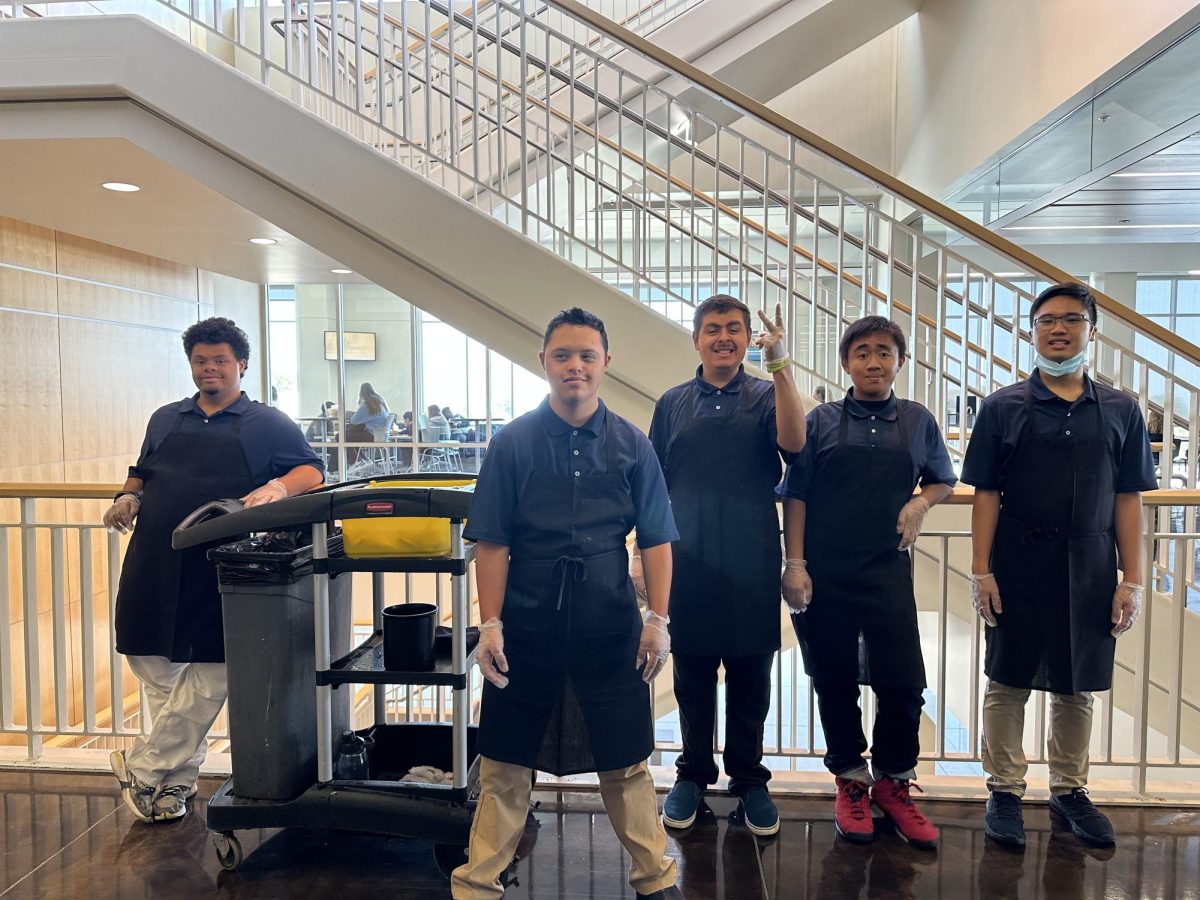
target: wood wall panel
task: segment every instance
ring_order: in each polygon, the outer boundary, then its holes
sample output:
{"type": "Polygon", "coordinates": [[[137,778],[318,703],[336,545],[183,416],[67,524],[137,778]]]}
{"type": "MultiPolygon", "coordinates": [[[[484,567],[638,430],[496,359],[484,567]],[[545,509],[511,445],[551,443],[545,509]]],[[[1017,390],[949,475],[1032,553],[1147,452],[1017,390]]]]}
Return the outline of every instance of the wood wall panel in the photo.
{"type": "Polygon", "coordinates": [[[59,322],[56,318],[0,311],[0,334],[4,334],[4,351],[0,355],[0,434],[0,467],[43,465],[62,461],[61,389],[58,352],[59,322]]]}
{"type": "Polygon", "coordinates": [[[64,460],[79,461],[125,455],[129,465],[136,459],[150,414],[165,403],[181,398],[171,391],[171,370],[186,366],[178,333],[142,328],[130,328],[106,322],[63,319],[60,326],[62,361],[62,416],[64,424],[64,460]]]}
{"type": "Polygon", "coordinates": [[[195,302],[197,298],[197,269],[68,234],[57,232],[57,270],[59,274],[195,302]]]}
{"type": "Polygon", "coordinates": [[[52,274],[0,267],[0,306],[50,313],[57,313],[57,280],[52,274]]]}
{"type": "Polygon", "coordinates": [[[0,216],[0,262],[51,272],[56,271],[55,231],[7,217],[0,216]]]}
{"type": "Polygon", "coordinates": [[[73,316],[171,330],[176,336],[197,320],[197,305],[195,301],[170,299],[152,294],[69,279],[60,279],[58,287],[59,314],[66,316],[73,316]]]}

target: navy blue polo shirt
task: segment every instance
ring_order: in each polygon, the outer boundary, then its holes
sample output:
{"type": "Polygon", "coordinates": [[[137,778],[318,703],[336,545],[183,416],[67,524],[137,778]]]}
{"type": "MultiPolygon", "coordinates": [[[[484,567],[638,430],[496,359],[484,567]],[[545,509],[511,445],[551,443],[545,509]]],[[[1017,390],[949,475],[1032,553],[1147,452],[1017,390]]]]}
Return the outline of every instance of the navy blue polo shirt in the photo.
{"type": "Polygon", "coordinates": [[[1085,374],[1083,393],[1072,403],[1054,394],[1043,382],[1036,368],[1030,378],[999,389],[984,400],[980,407],[965,456],[962,472],[963,482],[984,490],[1002,490],[1007,465],[1015,449],[1026,420],[1024,401],[1026,384],[1031,384],[1033,425],[1039,435],[1059,434],[1074,440],[1095,439],[1098,424],[1095,407],[1099,398],[1104,436],[1115,467],[1115,492],[1124,493],[1156,489],[1158,485],[1144,420],[1135,398],[1123,392],[1095,382],[1085,374]]]}
{"type": "Polygon", "coordinates": [[[137,463],[128,469],[129,477],[144,478],[140,468],[152,450],[160,446],[182,415],[181,434],[194,436],[201,442],[205,433],[223,433],[231,431],[236,421],[241,420],[240,437],[248,469],[255,484],[263,484],[290,471],[298,465],[309,465],[324,474],[326,469],[317,454],[307,443],[299,427],[283,411],[249,399],[245,392],[230,406],[208,417],[197,403],[199,394],[161,407],[151,415],[137,463]]]}
{"type": "Polygon", "coordinates": [[[628,421],[608,411],[602,400],[596,413],[586,423],[576,428],[559,417],[551,408],[547,399],[536,409],[515,419],[491,440],[477,480],[464,537],[511,547],[516,504],[534,473],[587,477],[607,472],[606,420],[611,415],[619,474],[628,486],[636,511],[637,542],[640,548],[652,547],[679,539],[662,473],[648,438],[628,421]]]}
{"type": "MultiPolygon", "coordinates": [[[[690,420],[705,418],[721,419],[728,418],[738,411],[749,411],[767,433],[772,444],[777,446],[777,432],[775,390],[774,383],[748,374],[742,366],[733,380],[719,389],[702,379],[702,365],[697,370],[694,378],[665,392],[656,404],[649,435],[651,443],[669,482],[670,478],[669,460],[672,445],[682,429],[690,420]]],[[[782,474],[782,461],[776,479],[782,474]]],[[[780,451],[784,459],[792,456],[780,451]]]]}
{"type": "Polygon", "coordinates": [[[939,483],[954,486],[957,481],[946,446],[934,417],[924,406],[914,402],[898,405],[895,394],[879,409],[869,409],[855,401],[852,387],[844,400],[821,404],[807,415],[807,443],[796,460],[789,466],[780,489],[784,497],[806,501],[814,471],[822,465],[837,447],[843,405],[848,412],[847,445],[895,448],[902,445],[897,410],[903,410],[909,452],[912,458],[913,483],[923,486],[939,483]]]}

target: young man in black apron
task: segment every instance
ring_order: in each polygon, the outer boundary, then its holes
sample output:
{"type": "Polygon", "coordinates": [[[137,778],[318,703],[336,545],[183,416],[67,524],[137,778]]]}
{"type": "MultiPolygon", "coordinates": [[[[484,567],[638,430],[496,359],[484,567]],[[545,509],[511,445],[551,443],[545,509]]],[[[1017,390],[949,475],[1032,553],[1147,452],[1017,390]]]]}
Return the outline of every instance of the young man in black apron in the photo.
{"type": "MultiPolygon", "coordinates": [[[[762,763],[764,723],[770,707],[772,662],[780,645],[780,530],[775,491],[782,475],[781,453],[796,453],[805,445],[804,409],[792,376],[780,308],[773,322],[759,311],[766,330],[757,341],[772,382],[746,375],[743,363],[752,335],[748,306],[725,294],[701,302],[694,312],[693,342],[701,361],[694,378],[665,392],[657,404],[649,435],[664,471],[680,539],[673,549],[674,568],[670,609],[674,684],[684,747],[677,761],[677,782],[664,802],[663,819],[667,826],[684,829],[695,821],[705,788],[718,780],[713,748],[719,666],[725,665],[726,721],[723,761],[747,827],[758,835],[777,833],[780,817],[766,789],[771,773],[762,763]]],[[[633,576],[636,585],[641,573],[635,553],[633,576]]]]}
{"type": "Polygon", "coordinates": [[[1084,367],[1097,316],[1094,296],[1081,284],[1054,285],[1038,295],[1029,312],[1037,367],[1030,378],[995,392],[983,402],[964,461],[962,480],[975,486],[973,514],[972,600],[987,624],[985,670],[988,677],[983,714],[983,765],[989,776],[985,833],[994,840],[1017,848],[1025,845],[1021,805],[1027,767],[1023,744],[1024,710],[1031,690],[1051,692],[1049,750],[1051,808],[1067,819],[1078,838],[1101,847],[1115,843],[1111,825],[1086,794],[1093,692],[1111,689],[1116,637],[1130,628],[1141,612],[1142,491],[1157,488],[1145,424],[1134,397],[1090,380],[1084,367]],[[1118,564],[1125,577],[1118,584],[1118,564]]]}
{"type": "Polygon", "coordinates": [[[512,421],[492,440],[479,475],[465,535],[476,542],[476,570],[482,627],[476,658],[485,678],[478,738],[481,793],[472,824],[468,861],[453,872],[450,886],[455,900],[500,897],[500,878],[510,863],[525,823],[534,769],[561,775],[596,772],[608,817],[631,860],[629,880],[639,898],[677,897],[675,861],[665,855],[666,841],[646,760],[654,747],[650,684],[665,663],[670,647],[667,613],[671,572],[671,543],[677,536],[661,471],[647,438],[627,421],[607,410],[597,393],[610,360],[604,323],[591,313],[575,308],[560,312],[547,326],[541,358],[551,393],[539,408],[512,421]],[[645,566],[649,609],[643,622],[628,571],[626,539],[635,527],[645,566]]]}
{"type": "Polygon", "coordinates": [[[139,458],[104,518],[104,524],[123,533],[133,528],[121,575],[115,615],[116,645],[145,689],[151,720],[149,733],[127,751],[113,751],[110,761],[127,806],[141,821],[160,822],[184,816],[206,750],[206,735],[226,699],[226,686],[221,605],[215,570],[202,548],[182,552],[171,549],[171,532],[192,510],[214,499],[240,498],[250,507],[311,489],[323,481],[323,467],[296,424],[278,410],[248,399],[239,386],[248,364],[249,346],[245,333],[227,318],[210,318],[187,328],[182,338],[198,394],[160,408],[151,416],[139,458]]]}
{"type": "Polygon", "coordinates": [[[921,404],[896,398],[891,387],[906,357],[906,340],[897,324],[872,315],[849,325],[840,343],[841,363],[854,384],[844,400],[823,404],[808,415],[807,447],[789,468],[783,484],[786,560],[784,587],[808,675],[812,678],[826,740],[825,765],[836,777],[835,828],[843,838],[857,843],[874,840],[871,800],[891,819],[902,837],[915,846],[931,849],[937,846],[938,830],[919,812],[910,795],[919,753],[919,729],[926,683],[909,557],[928,510],[949,495],[956,480],[936,419],[921,404]],[[870,685],[877,699],[870,772],[861,754],[867,749],[859,708],[860,684],[870,685]]]}

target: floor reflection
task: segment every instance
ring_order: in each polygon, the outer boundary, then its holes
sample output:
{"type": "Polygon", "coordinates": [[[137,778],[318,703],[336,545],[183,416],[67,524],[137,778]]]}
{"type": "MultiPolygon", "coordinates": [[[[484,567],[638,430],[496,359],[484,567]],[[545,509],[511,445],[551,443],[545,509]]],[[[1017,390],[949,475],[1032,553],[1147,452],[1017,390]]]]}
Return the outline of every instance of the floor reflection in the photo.
{"type": "MultiPolygon", "coordinates": [[[[983,898],[999,900],[1101,898],[1162,898],[1200,900],[1200,809],[1108,807],[1119,837],[1117,848],[1095,851],[1076,840],[1064,822],[1040,804],[1027,806],[1028,845],[1024,854],[1004,850],[982,836],[982,803],[925,803],[928,814],[942,827],[942,845],[937,853],[912,849],[884,828],[874,844],[859,847],[836,839],[830,798],[784,798],[779,802],[784,824],[775,838],[756,838],[733,816],[734,800],[717,796],[689,830],[671,832],[670,851],[680,861],[681,887],[689,900],[840,900],[844,898],[983,898]]],[[[240,832],[246,860],[235,873],[220,869],[203,820],[204,800],[218,785],[206,782],[193,812],[177,823],[150,827],[135,821],[118,801],[111,777],[0,772],[0,817],[5,843],[0,868],[0,894],[7,898],[88,897],[145,898],[437,898],[449,893],[427,843],[367,835],[308,830],[240,832]]],[[[521,840],[506,896],[513,899],[634,900],[625,879],[628,862],[595,794],[543,795],[521,840]]]]}

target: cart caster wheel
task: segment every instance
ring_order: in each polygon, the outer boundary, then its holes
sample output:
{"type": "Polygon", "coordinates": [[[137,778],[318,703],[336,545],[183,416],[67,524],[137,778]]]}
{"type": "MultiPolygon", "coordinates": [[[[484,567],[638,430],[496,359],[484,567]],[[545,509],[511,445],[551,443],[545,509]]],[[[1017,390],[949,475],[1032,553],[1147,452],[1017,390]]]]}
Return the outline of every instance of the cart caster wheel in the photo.
{"type": "Polygon", "coordinates": [[[433,852],[436,864],[442,875],[448,879],[453,870],[467,862],[467,844],[452,844],[434,843],[433,852]]]}
{"type": "Polygon", "coordinates": [[[213,833],[212,841],[218,862],[225,871],[233,871],[241,864],[244,858],[244,852],[239,840],[233,832],[213,833]]]}

